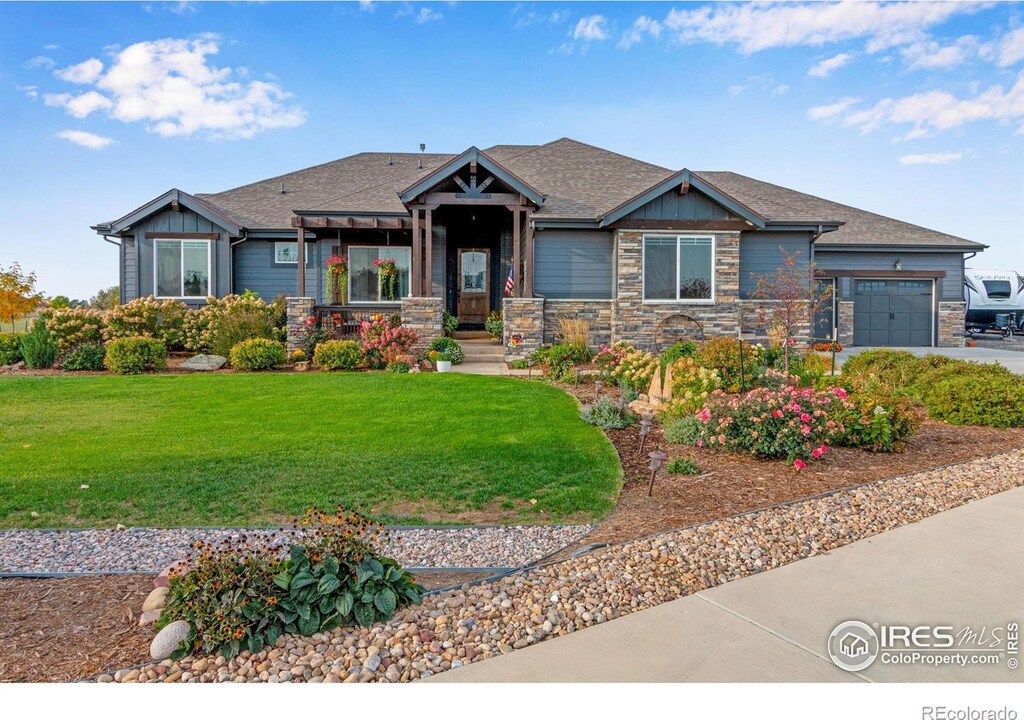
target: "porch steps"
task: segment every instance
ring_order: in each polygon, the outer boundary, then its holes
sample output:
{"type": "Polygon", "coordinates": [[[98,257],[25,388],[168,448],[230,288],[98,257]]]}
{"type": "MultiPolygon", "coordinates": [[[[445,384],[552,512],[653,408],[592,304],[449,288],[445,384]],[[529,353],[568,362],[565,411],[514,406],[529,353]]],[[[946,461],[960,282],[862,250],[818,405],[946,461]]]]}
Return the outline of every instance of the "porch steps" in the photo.
{"type": "Polygon", "coordinates": [[[461,346],[465,357],[464,362],[468,364],[473,363],[501,363],[504,359],[504,349],[502,345],[492,342],[489,337],[485,339],[474,339],[458,340],[461,346]]]}
{"type": "Polygon", "coordinates": [[[452,337],[460,342],[470,340],[490,340],[490,335],[486,331],[480,330],[464,330],[460,331],[455,331],[452,337]]]}

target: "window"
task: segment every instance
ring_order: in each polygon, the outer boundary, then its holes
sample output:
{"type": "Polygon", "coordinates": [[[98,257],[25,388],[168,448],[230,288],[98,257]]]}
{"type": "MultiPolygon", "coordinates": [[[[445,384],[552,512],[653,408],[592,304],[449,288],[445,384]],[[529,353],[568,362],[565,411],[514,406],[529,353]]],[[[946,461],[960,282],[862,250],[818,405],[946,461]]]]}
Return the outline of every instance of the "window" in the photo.
{"type": "Polygon", "coordinates": [[[168,298],[204,298],[210,294],[210,273],[211,269],[210,240],[179,240],[155,239],[155,283],[157,296],[168,298]]]}
{"type": "Polygon", "coordinates": [[[275,263],[282,264],[297,264],[298,260],[298,243],[297,242],[274,242],[274,251],[275,263]]]}
{"type": "Polygon", "coordinates": [[[400,302],[400,298],[409,295],[409,286],[411,255],[411,248],[390,246],[358,247],[350,246],[348,250],[349,270],[349,302],[400,302]],[[394,259],[398,270],[393,299],[388,298],[386,289],[381,287],[378,267],[374,263],[378,260],[394,259]]]}
{"type": "Polygon", "coordinates": [[[643,297],[645,301],[714,301],[714,237],[652,235],[644,237],[643,283],[644,287],[643,297]]]}
{"type": "Polygon", "coordinates": [[[987,296],[992,299],[1009,299],[1011,290],[1009,281],[1003,280],[982,280],[983,284],[985,288],[987,296]]]}

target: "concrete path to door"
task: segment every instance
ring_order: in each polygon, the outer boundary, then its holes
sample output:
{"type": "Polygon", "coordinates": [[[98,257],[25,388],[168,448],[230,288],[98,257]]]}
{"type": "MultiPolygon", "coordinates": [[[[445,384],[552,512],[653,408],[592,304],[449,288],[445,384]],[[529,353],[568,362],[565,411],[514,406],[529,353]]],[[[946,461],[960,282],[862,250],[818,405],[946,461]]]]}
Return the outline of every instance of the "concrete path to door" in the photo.
{"type": "Polygon", "coordinates": [[[835,625],[848,620],[885,624],[970,626],[974,630],[1024,622],[1024,558],[1020,530],[1024,522],[1024,488],[1017,488],[816,556],[517,651],[426,678],[425,682],[872,682],[1024,682],[1024,670],[1008,668],[1006,656],[996,665],[892,665],[877,661],[857,674],[840,669],[828,658],[826,644],[835,625]]]}
{"type": "Polygon", "coordinates": [[[849,347],[838,353],[836,359],[837,367],[847,359],[866,350],[883,349],[908,351],[918,356],[937,354],[957,359],[970,360],[987,363],[998,363],[1015,373],[1024,374],[1024,352],[984,347],[962,348],[910,347],[879,348],[863,347],[849,347]]]}

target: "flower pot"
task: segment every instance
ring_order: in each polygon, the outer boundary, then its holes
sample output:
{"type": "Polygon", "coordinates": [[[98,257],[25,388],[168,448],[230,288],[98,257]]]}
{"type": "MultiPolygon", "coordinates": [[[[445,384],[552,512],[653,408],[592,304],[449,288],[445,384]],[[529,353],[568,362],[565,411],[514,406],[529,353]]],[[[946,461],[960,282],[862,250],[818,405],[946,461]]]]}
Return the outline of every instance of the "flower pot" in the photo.
{"type": "Polygon", "coordinates": [[[442,373],[450,372],[452,364],[451,361],[442,360],[438,360],[436,364],[437,368],[437,372],[442,373]]]}

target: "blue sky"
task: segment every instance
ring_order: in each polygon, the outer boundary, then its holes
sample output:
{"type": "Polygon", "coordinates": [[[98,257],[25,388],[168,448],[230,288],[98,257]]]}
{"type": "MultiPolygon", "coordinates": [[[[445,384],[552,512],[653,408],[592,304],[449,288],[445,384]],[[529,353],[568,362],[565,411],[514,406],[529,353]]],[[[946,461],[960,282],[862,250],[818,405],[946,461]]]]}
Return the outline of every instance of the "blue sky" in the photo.
{"type": "Polygon", "coordinates": [[[115,218],[174,186],[193,193],[218,191],[365,150],[415,151],[421,141],[438,153],[499,143],[538,143],[568,136],[673,168],[732,170],[989,244],[993,247],[969,265],[1024,269],[1024,4],[930,3],[699,4],[645,3],[50,3],[0,3],[0,266],[15,261],[38,273],[42,291],[84,297],[117,282],[116,249],[91,232],[88,225],[115,218]]]}

